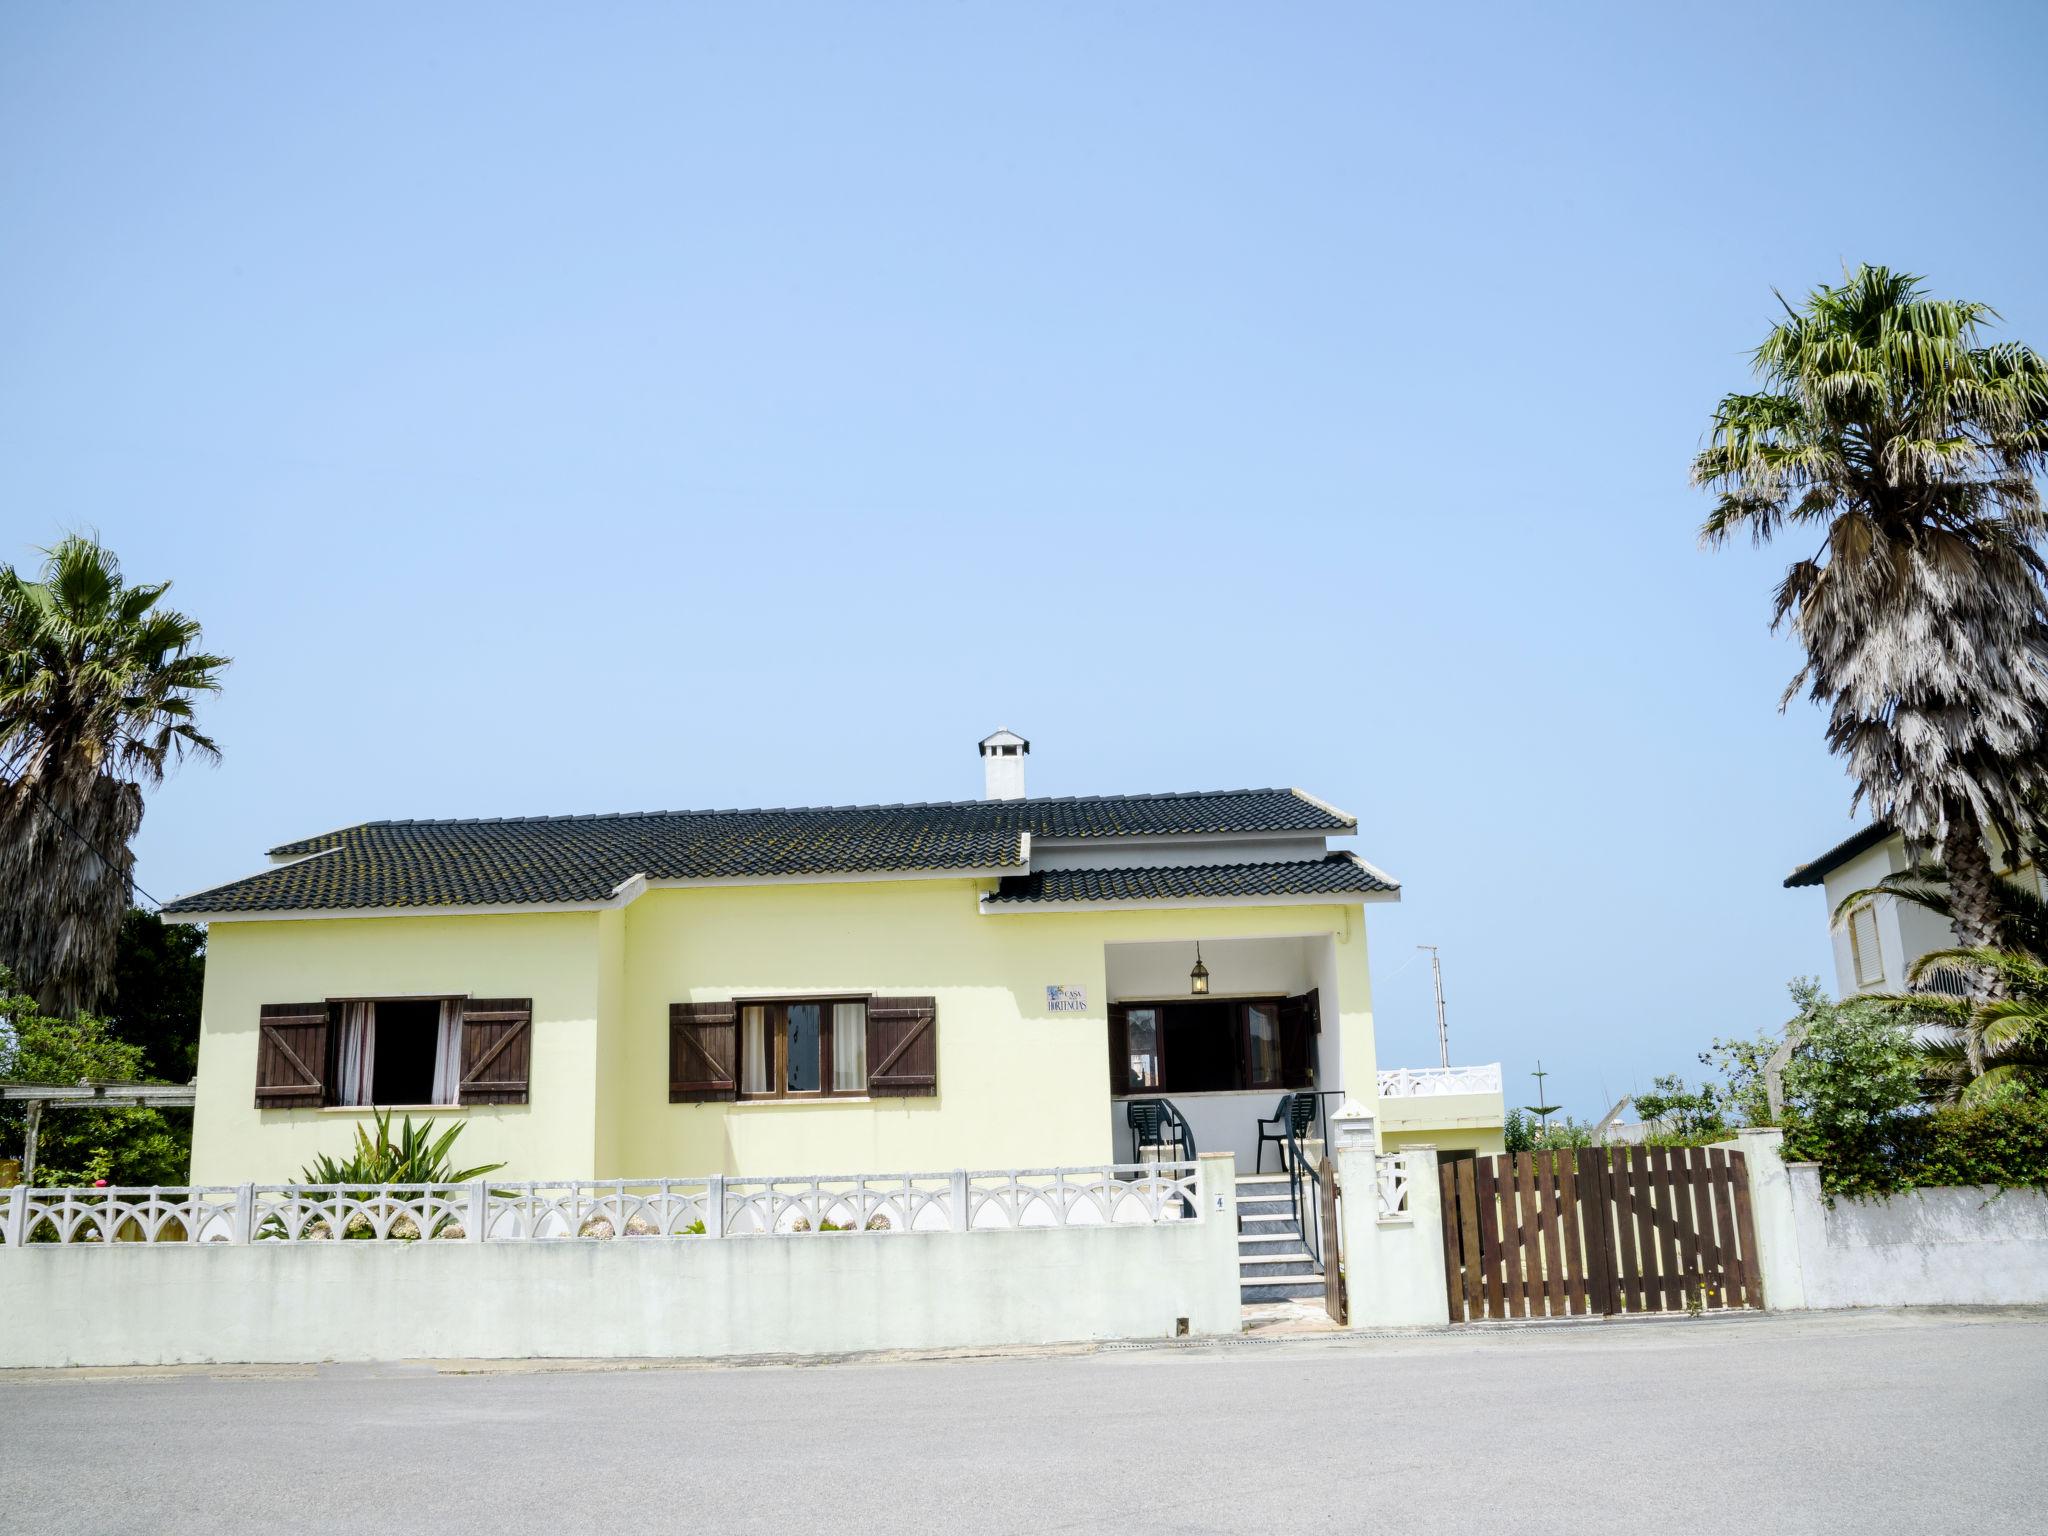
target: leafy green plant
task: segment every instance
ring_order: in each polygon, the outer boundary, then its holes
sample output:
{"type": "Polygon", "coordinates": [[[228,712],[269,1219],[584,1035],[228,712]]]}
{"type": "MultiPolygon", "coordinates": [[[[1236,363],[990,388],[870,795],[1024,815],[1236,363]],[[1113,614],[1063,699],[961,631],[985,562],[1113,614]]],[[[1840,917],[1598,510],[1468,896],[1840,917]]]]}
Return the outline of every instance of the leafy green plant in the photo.
{"type": "Polygon", "coordinates": [[[458,1120],[438,1137],[433,1134],[436,1123],[432,1118],[415,1125],[408,1113],[402,1122],[397,1138],[392,1137],[389,1111],[375,1112],[373,1136],[369,1127],[359,1126],[351,1153],[345,1160],[323,1154],[301,1170],[300,1181],[305,1184],[358,1187],[403,1186],[464,1183],[476,1180],[505,1166],[501,1162],[462,1169],[453,1168],[450,1155],[464,1125],[458,1120]]]}
{"type": "Polygon", "coordinates": [[[1682,1077],[1672,1074],[1654,1077],[1652,1092],[1636,1094],[1634,1100],[1638,1113],[1645,1122],[1657,1122],[1661,1131],[1675,1141],[1688,1144],[1726,1134],[1727,1126],[1721,1093],[1710,1083],[1690,1090],[1682,1077]]]}
{"type": "MultiPolygon", "coordinates": [[[[116,1185],[181,1185],[189,1170],[190,1112],[139,1108],[66,1107],[43,1114],[34,1182],[45,1187],[89,1185],[100,1179],[116,1185]]],[[[146,1077],[143,1050],[116,1037],[108,1021],[87,1012],[64,1018],[47,1014],[29,996],[17,995],[11,977],[0,967],[0,1081],[71,1084],[80,1081],[137,1081],[146,1077]]],[[[25,1144],[25,1105],[0,1103],[0,1154],[19,1159],[25,1144]]]]}
{"type": "MultiPolygon", "coordinates": [[[[343,1239],[368,1239],[376,1236],[369,1222],[359,1216],[342,1222],[339,1212],[341,1200],[365,1201],[388,1187],[401,1195],[429,1185],[461,1184],[477,1180],[505,1165],[500,1162],[459,1169],[452,1164],[451,1153],[464,1125],[458,1121],[435,1137],[435,1120],[429,1119],[416,1126],[407,1114],[396,1137],[392,1135],[389,1111],[377,1111],[373,1119],[374,1130],[359,1125],[350,1155],[342,1160],[323,1154],[301,1170],[301,1184],[341,1187],[342,1196],[312,1195],[306,1201],[319,1215],[308,1225],[334,1236],[337,1224],[343,1239]]],[[[424,1232],[406,1227],[393,1233],[404,1240],[439,1237],[452,1230],[460,1218],[443,1213],[424,1232]]],[[[282,1235],[283,1222],[273,1215],[258,1236],[282,1235]]]]}

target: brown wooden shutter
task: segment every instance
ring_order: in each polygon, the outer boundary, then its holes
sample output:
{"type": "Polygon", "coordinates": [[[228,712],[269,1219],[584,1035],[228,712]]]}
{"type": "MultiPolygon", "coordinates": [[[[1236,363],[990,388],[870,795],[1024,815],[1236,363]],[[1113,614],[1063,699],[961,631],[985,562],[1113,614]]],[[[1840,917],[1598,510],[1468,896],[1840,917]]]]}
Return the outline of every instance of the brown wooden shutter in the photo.
{"type": "Polygon", "coordinates": [[[1319,991],[1312,990],[1305,994],[1283,1000],[1279,1013],[1282,1082],[1289,1088],[1304,1087],[1313,1085],[1315,1059],[1313,1038],[1320,1030],[1319,991]]]}
{"type": "Polygon", "coordinates": [[[931,997],[872,998],[868,1005],[869,1092],[871,1096],[936,1096],[937,1073],[936,999],[931,997]]]}
{"type": "Polygon", "coordinates": [[[1108,1040],[1108,1059],[1110,1091],[1113,1098],[1122,1096],[1130,1091],[1130,1064],[1127,1004],[1112,1004],[1109,1009],[1108,1040]]]}
{"type": "Polygon", "coordinates": [[[672,1004],[670,1009],[669,1098],[670,1103],[728,1101],[737,1098],[737,1006],[731,1001],[672,1004]]]}
{"type": "Polygon", "coordinates": [[[522,1104],[528,1102],[531,1067],[531,999],[473,999],[464,1001],[458,1102],[464,1104],[522,1104]]]}
{"type": "Polygon", "coordinates": [[[327,1072],[329,1033],[329,1007],[325,1001],[307,1003],[260,1005],[255,1100],[257,1108],[319,1107],[327,1102],[327,1072]]]}

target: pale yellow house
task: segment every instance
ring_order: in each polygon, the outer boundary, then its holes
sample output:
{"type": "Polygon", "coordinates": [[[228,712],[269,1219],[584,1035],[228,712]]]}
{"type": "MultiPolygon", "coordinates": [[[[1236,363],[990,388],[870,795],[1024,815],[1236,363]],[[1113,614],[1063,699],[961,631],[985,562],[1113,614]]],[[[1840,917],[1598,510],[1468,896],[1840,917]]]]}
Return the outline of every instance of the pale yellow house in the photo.
{"type": "MultiPolygon", "coordinates": [[[[192,1171],[196,1184],[291,1180],[316,1153],[341,1151],[377,1105],[463,1120],[462,1161],[502,1161],[513,1179],[1067,1166],[1132,1160],[1132,1103],[1171,1102],[1202,1151],[1234,1150],[1242,1170],[1277,1162],[1258,1134],[1287,1094],[1314,1094],[1319,1118],[1343,1099],[1379,1109],[1366,924],[1369,906],[1398,897],[1394,880],[1328,840],[1356,833],[1355,818],[1297,789],[1033,799],[1022,795],[1023,739],[1001,732],[981,744],[988,796],[959,803],[364,824],[281,846],[264,872],[171,903],[165,916],[210,927],[192,1171]]],[[[1405,1095],[1396,1109],[1401,1141],[1428,1140],[1432,1099],[1405,1095]]]]}

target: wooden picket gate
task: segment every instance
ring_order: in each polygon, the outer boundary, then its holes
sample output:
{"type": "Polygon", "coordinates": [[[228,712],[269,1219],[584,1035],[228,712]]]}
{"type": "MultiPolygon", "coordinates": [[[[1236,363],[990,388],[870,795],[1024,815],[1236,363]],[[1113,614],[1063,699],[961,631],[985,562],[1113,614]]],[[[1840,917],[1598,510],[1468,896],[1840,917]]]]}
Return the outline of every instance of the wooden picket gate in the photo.
{"type": "Polygon", "coordinates": [[[1446,1283],[1452,1321],[1761,1307],[1763,1303],[1746,1168],[1742,1152],[1719,1148],[1648,1147],[1526,1153],[1444,1161],[1440,1168],[1446,1283]]]}

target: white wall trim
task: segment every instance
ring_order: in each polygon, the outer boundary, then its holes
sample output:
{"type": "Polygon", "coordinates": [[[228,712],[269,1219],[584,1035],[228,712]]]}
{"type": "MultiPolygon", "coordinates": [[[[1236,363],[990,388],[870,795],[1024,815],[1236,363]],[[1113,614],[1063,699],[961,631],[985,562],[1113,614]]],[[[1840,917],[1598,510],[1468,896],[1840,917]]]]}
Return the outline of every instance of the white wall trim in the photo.
{"type": "Polygon", "coordinates": [[[1143,835],[1107,835],[1091,837],[1039,837],[1033,846],[1042,851],[1068,852],[1111,847],[1119,849],[1182,845],[1213,845],[1218,844],[1326,842],[1330,837],[1356,835],[1343,829],[1299,829],[1288,831],[1153,834],[1143,835]]]}
{"type": "Polygon", "coordinates": [[[854,884],[934,880],[991,880],[1028,872],[1028,864],[934,869],[831,872],[814,874],[664,879],[648,881],[647,888],[656,890],[787,885],[854,884]]]}
{"type": "Polygon", "coordinates": [[[339,851],[341,845],[337,844],[328,848],[317,850],[310,853],[281,855],[275,854],[266,855],[272,868],[282,868],[306,862],[339,851]]]}
{"type": "Polygon", "coordinates": [[[982,915],[1010,915],[1233,908],[1329,906],[1343,907],[1369,903],[1399,902],[1399,891],[1366,893],[1319,893],[1252,897],[1185,898],[1090,901],[1075,900],[1022,903],[994,903],[984,894],[979,904],[982,915]]]}
{"type": "Polygon", "coordinates": [[[643,874],[632,875],[615,887],[610,898],[585,902],[464,904],[442,906],[242,911],[164,912],[164,922],[191,925],[218,922],[243,922],[487,916],[605,911],[625,907],[649,890],[826,884],[853,884],[933,880],[991,880],[1028,871],[1022,866],[980,866],[955,869],[847,872],[795,875],[651,880],[643,874]]]}

